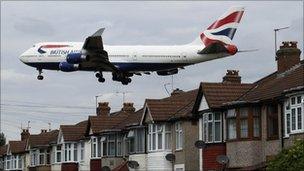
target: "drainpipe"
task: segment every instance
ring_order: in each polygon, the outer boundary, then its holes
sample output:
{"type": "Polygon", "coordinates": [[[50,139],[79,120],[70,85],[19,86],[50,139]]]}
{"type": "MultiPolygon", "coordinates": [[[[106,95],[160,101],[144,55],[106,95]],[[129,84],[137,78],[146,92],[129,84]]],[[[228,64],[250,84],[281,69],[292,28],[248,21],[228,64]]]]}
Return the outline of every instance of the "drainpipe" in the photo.
{"type": "Polygon", "coordinates": [[[283,100],[283,105],[279,103],[280,105],[281,110],[280,111],[281,125],[281,150],[283,150],[284,146],[284,128],[283,130],[284,126],[284,102],[283,100]]]}

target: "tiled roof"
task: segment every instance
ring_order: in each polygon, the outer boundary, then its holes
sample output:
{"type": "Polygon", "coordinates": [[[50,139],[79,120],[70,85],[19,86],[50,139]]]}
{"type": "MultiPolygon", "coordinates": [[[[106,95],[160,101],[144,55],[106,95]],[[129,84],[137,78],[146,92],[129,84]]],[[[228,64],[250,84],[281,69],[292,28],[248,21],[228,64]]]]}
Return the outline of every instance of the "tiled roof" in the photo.
{"type": "Polygon", "coordinates": [[[153,119],[153,121],[166,121],[173,118],[178,117],[189,115],[192,109],[197,93],[197,89],[189,91],[186,92],[180,91],[179,92],[174,94],[169,97],[161,99],[146,99],[145,103],[148,108],[153,119]]]}
{"type": "Polygon", "coordinates": [[[93,134],[98,133],[105,132],[103,131],[108,131],[116,129],[120,129],[116,127],[118,124],[127,119],[129,115],[133,113],[134,115],[134,112],[118,111],[119,112],[112,113],[109,115],[90,116],[89,117],[89,125],[92,130],[93,134]]]}
{"type": "Polygon", "coordinates": [[[137,111],[128,115],[128,117],[121,122],[116,125],[116,128],[121,129],[125,129],[126,127],[137,126],[141,123],[140,122],[143,112],[143,109],[141,109],[137,111]]]}
{"type": "Polygon", "coordinates": [[[4,146],[0,146],[0,157],[5,155],[7,152],[8,145],[2,145],[4,146]]]}
{"type": "Polygon", "coordinates": [[[58,132],[60,131],[56,130],[53,130],[49,132],[42,132],[44,133],[30,135],[28,142],[28,144],[31,148],[47,146],[51,143],[55,143],[57,140],[58,132]]]}
{"type": "Polygon", "coordinates": [[[279,97],[283,94],[285,90],[288,90],[294,88],[299,87],[304,85],[304,64],[302,60],[301,64],[295,66],[289,70],[279,74],[276,72],[269,75],[254,83],[255,85],[253,88],[237,100],[240,101],[250,102],[257,101],[261,101],[274,98],[279,97]]]}
{"type": "Polygon", "coordinates": [[[236,100],[238,98],[245,93],[251,88],[253,87],[253,84],[241,83],[214,83],[202,82],[201,85],[201,90],[208,104],[209,108],[219,108],[225,103],[236,100]]]}
{"type": "Polygon", "coordinates": [[[86,120],[81,122],[80,122],[74,125],[61,125],[60,128],[61,132],[62,130],[63,137],[65,141],[75,141],[80,140],[84,138],[85,138],[85,133],[87,126],[88,121],[86,120]]]}
{"type": "Polygon", "coordinates": [[[11,153],[13,154],[24,153],[26,149],[26,141],[9,141],[9,148],[11,153]]]}

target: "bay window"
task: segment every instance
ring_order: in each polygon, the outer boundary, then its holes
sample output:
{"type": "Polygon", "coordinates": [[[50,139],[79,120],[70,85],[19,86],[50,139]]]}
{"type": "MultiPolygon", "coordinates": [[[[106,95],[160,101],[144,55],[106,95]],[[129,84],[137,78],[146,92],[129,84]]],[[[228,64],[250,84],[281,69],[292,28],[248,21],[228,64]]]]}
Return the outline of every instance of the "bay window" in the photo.
{"type": "Polygon", "coordinates": [[[240,108],[239,112],[240,118],[240,138],[248,138],[248,108],[247,108],[243,107],[245,108],[240,108]]]}
{"type": "Polygon", "coordinates": [[[260,133],[261,125],[260,126],[261,121],[260,116],[261,118],[261,108],[259,107],[254,107],[253,110],[253,137],[260,137],[260,133]]]}
{"type": "Polygon", "coordinates": [[[108,156],[115,156],[115,134],[111,134],[109,135],[108,136],[108,156]]]}
{"type": "Polygon", "coordinates": [[[294,133],[303,132],[304,130],[304,95],[302,94],[299,95],[295,95],[290,97],[286,100],[284,104],[285,122],[285,136],[289,136],[290,133],[294,133]]]}
{"type": "Polygon", "coordinates": [[[227,113],[227,138],[230,139],[235,139],[237,138],[236,129],[236,113],[235,109],[229,109],[227,113]]]}
{"type": "Polygon", "coordinates": [[[11,169],[11,156],[9,155],[10,156],[6,156],[6,168],[7,170],[11,169]]]}
{"type": "Polygon", "coordinates": [[[221,114],[220,112],[217,112],[213,113],[207,113],[203,115],[203,138],[204,142],[208,143],[217,142],[221,142],[222,136],[222,123],[221,114]]]}
{"type": "Polygon", "coordinates": [[[74,161],[78,161],[78,147],[77,143],[72,144],[74,145],[74,154],[73,152],[74,157],[74,161]]]}
{"type": "MultiPolygon", "coordinates": [[[[101,157],[101,139],[96,137],[92,137],[91,142],[91,156],[92,158],[96,158],[101,157]]],[[[106,153],[105,149],[103,152],[104,153],[106,153]]],[[[103,142],[105,142],[104,140],[103,142]]],[[[105,145],[104,146],[105,148],[105,145]]]]}
{"type": "Polygon", "coordinates": [[[143,129],[135,129],[135,143],[136,149],[135,147],[135,152],[138,153],[144,152],[145,136],[145,130],[143,129]]]}
{"type": "Polygon", "coordinates": [[[171,132],[170,125],[162,124],[150,124],[148,127],[148,150],[151,151],[156,151],[163,150],[169,148],[171,148],[171,144],[170,146],[167,141],[171,140],[171,132]]]}
{"type": "Polygon", "coordinates": [[[175,124],[176,140],[176,150],[179,150],[183,148],[183,134],[182,136],[183,132],[182,129],[181,122],[176,122],[175,124]]]}
{"type": "Polygon", "coordinates": [[[272,104],[267,107],[267,137],[270,139],[277,139],[278,137],[278,109],[277,104],[272,104]]]}
{"type": "Polygon", "coordinates": [[[80,145],[80,161],[84,161],[85,147],[85,142],[81,142],[80,145]]]}
{"type": "Polygon", "coordinates": [[[62,152],[61,149],[61,145],[57,145],[59,146],[56,146],[55,159],[55,163],[60,163],[61,161],[62,152]]]}
{"type": "Polygon", "coordinates": [[[123,136],[122,135],[118,135],[117,138],[117,148],[116,155],[118,156],[122,156],[122,152],[123,146],[122,147],[123,141],[123,136]]]}

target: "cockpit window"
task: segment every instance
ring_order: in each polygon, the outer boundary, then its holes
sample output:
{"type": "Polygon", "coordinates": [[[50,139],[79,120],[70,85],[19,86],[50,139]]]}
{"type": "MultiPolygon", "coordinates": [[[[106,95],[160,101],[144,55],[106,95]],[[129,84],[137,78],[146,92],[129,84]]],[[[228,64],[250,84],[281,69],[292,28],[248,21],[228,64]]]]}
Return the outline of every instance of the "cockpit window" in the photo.
{"type": "Polygon", "coordinates": [[[35,47],[36,45],[35,44],[31,47],[35,47]]]}

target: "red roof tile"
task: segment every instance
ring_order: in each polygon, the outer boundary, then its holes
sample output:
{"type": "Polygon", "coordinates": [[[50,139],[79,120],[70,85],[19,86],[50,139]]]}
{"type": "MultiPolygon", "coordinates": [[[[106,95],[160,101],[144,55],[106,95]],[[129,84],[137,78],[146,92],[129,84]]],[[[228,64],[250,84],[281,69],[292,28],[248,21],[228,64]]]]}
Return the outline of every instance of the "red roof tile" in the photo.
{"type": "Polygon", "coordinates": [[[85,138],[85,134],[87,126],[88,121],[86,120],[81,122],[80,122],[74,125],[62,125],[61,124],[60,129],[63,135],[64,140],[67,141],[75,141],[80,140],[85,138]]]}
{"type": "Polygon", "coordinates": [[[57,141],[58,133],[60,131],[56,130],[53,130],[49,132],[45,132],[38,134],[34,134],[30,135],[28,142],[28,144],[30,147],[31,148],[47,146],[51,143],[55,143],[57,141]]]}
{"type": "Polygon", "coordinates": [[[0,157],[6,155],[7,151],[8,145],[2,145],[4,146],[0,146],[0,157]]]}
{"type": "Polygon", "coordinates": [[[24,141],[9,141],[9,149],[12,154],[15,154],[22,153],[26,152],[26,143],[28,142],[24,141]]]}

